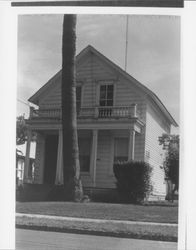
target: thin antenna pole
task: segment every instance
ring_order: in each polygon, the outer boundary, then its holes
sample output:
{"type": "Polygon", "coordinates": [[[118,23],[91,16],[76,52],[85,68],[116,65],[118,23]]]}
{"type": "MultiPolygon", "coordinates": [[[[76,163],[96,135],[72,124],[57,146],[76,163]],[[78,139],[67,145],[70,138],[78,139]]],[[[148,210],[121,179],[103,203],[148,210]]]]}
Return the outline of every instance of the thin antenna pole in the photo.
{"type": "Polygon", "coordinates": [[[125,52],[125,72],[127,69],[127,59],[128,45],[128,27],[129,21],[129,17],[127,14],[126,19],[126,37],[125,52]]]}

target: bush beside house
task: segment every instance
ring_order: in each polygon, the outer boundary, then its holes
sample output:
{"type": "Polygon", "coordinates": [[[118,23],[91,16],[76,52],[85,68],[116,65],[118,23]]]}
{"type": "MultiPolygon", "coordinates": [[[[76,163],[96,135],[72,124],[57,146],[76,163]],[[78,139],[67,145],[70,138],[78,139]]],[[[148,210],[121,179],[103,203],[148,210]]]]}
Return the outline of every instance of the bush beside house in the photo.
{"type": "Polygon", "coordinates": [[[166,200],[173,201],[175,198],[175,194],[176,190],[178,193],[179,185],[179,153],[180,143],[180,139],[179,135],[161,134],[163,135],[158,138],[159,144],[163,146],[163,148],[165,151],[165,157],[163,169],[164,169],[166,179],[167,183],[167,189],[166,200]]]}
{"type": "Polygon", "coordinates": [[[114,172],[114,174],[117,180],[116,185],[120,196],[121,202],[132,203],[138,203],[144,200],[144,199],[152,190],[152,186],[150,180],[152,170],[151,166],[147,163],[140,161],[132,161],[130,162],[119,162],[115,163],[113,168],[114,172]]]}
{"type": "Polygon", "coordinates": [[[19,186],[16,190],[16,201],[25,202],[42,201],[48,201],[48,198],[51,192],[52,188],[52,186],[44,184],[36,184],[26,183],[24,184],[19,186]]]}

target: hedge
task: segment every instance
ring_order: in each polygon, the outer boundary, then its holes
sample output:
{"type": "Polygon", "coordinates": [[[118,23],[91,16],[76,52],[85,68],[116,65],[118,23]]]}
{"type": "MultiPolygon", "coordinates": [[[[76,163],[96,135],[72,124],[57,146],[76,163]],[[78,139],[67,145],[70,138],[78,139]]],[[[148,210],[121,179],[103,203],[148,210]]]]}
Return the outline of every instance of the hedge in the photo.
{"type": "Polygon", "coordinates": [[[120,196],[121,201],[127,203],[139,203],[144,200],[145,197],[152,191],[152,187],[150,179],[152,171],[152,168],[148,163],[140,161],[132,161],[128,162],[118,162],[114,164],[113,168],[116,179],[117,179],[116,186],[120,196]]]}

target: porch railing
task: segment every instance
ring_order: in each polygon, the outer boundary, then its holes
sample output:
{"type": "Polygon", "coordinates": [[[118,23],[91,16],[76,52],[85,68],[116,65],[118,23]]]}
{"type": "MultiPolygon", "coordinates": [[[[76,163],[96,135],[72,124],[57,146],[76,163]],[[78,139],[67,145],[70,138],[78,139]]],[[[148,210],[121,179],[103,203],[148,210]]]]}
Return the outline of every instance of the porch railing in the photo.
{"type": "MultiPolygon", "coordinates": [[[[130,106],[101,106],[89,108],[87,107],[82,107],[77,113],[77,117],[78,119],[87,118],[98,118],[102,119],[111,118],[128,118],[137,117],[137,108],[136,104],[134,104],[130,106]]],[[[61,119],[62,115],[61,109],[56,108],[46,109],[37,109],[31,108],[30,115],[30,119],[61,119]]]]}

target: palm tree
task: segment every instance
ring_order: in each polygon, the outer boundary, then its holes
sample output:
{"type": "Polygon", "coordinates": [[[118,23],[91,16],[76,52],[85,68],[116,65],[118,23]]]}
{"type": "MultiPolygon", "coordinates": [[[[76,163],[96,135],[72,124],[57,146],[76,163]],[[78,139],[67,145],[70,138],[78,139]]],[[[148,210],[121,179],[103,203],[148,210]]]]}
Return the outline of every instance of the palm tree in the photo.
{"type": "Polygon", "coordinates": [[[62,83],[61,87],[62,103],[62,118],[63,140],[63,172],[64,184],[66,199],[78,201],[82,199],[83,194],[82,190],[82,186],[80,176],[80,172],[79,153],[77,131],[76,103],[76,90],[75,67],[76,38],[76,15],[66,14],[65,16],[64,14],[63,29],[62,60],[62,83]]]}

